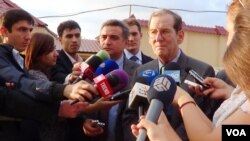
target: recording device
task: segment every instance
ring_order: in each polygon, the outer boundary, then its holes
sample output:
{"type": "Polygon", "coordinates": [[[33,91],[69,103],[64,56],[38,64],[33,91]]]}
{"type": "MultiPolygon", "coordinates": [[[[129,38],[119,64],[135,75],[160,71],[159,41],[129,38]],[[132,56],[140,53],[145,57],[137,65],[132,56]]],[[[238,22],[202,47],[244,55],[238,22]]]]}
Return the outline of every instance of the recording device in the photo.
{"type": "MultiPolygon", "coordinates": [[[[158,75],[160,74],[155,70],[149,69],[148,69],[146,70],[145,70],[140,73],[139,72],[139,77],[136,78],[135,81],[136,82],[144,84],[150,84],[154,78],[158,75]],[[142,77],[144,78],[141,78],[142,77]]],[[[129,93],[130,93],[132,89],[127,89],[129,90],[126,90],[122,92],[118,92],[111,97],[110,100],[120,100],[127,99],[129,97],[129,93]]]]}
{"type": "Polygon", "coordinates": [[[144,114],[144,110],[147,109],[149,104],[147,100],[147,90],[149,89],[149,85],[154,78],[159,75],[158,71],[150,69],[146,69],[148,70],[145,70],[140,73],[139,72],[139,77],[136,79],[138,79],[134,86],[129,95],[129,100],[128,107],[132,109],[138,109],[138,115],[139,117],[144,114]]]}
{"type": "MultiPolygon", "coordinates": [[[[174,98],[176,91],[177,87],[175,82],[173,78],[167,75],[159,75],[153,80],[150,86],[148,91],[147,98],[150,104],[146,115],[145,119],[149,120],[155,123],[156,123],[159,117],[162,110],[167,107],[171,104],[174,98]]],[[[137,141],[145,141],[146,137],[147,137],[146,130],[144,129],[139,129],[139,134],[137,138],[137,141]]]]}
{"type": "Polygon", "coordinates": [[[159,75],[159,72],[156,70],[152,69],[148,69],[146,70],[145,70],[139,73],[139,76],[146,78],[147,82],[147,84],[150,84],[155,77],[159,75]]]}
{"type": "Polygon", "coordinates": [[[142,77],[138,77],[137,79],[138,79],[134,86],[133,87],[129,95],[129,100],[128,107],[131,109],[137,109],[139,106],[140,105],[145,103],[147,105],[149,104],[147,98],[147,92],[149,88],[149,85],[147,85],[147,81],[146,78],[142,77]]]}
{"type": "Polygon", "coordinates": [[[100,64],[104,61],[110,58],[109,54],[105,51],[104,50],[100,50],[96,55],[92,55],[83,62],[80,65],[81,75],[72,83],[75,83],[82,79],[88,79],[92,81],[94,77],[95,71],[100,64]]]}
{"type": "Polygon", "coordinates": [[[193,69],[188,68],[184,70],[191,75],[197,82],[199,84],[205,89],[207,89],[211,87],[207,84],[203,83],[204,79],[204,78],[199,75],[198,73],[193,70],[193,69]]]}
{"type": "MultiPolygon", "coordinates": [[[[101,97],[107,97],[119,91],[127,86],[128,82],[128,75],[125,71],[118,69],[116,69],[105,75],[105,76],[102,74],[93,79],[95,83],[94,85],[98,90],[101,96],[93,95],[94,97],[92,101],[89,102],[92,103],[94,102],[101,97]]],[[[71,103],[71,105],[72,105],[80,100],[76,100],[71,103]]]]}
{"type": "Polygon", "coordinates": [[[105,125],[105,123],[101,122],[98,120],[91,120],[91,123],[93,127],[98,128],[103,128],[105,125]]]}
{"type": "Polygon", "coordinates": [[[161,74],[163,74],[171,76],[175,81],[178,86],[180,83],[180,72],[181,68],[180,68],[179,64],[178,64],[175,62],[171,62],[162,67],[165,69],[161,70],[162,71],[161,74]]]}
{"type": "Polygon", "coordinates": [[[184,80],[184,84],[185,83],[188,85],[195,87],[199,86],[202,90],[203,89],[202,85],[196,83],[188,80],[184,80]]]}
{"type": "Polygon", "coordinates": [[[108,59],[106,60],[100,64],[97,68],[95,72],[95,76],[101,75],[101,74],[105,75],[112,71],[116,69],[119,69],[119,67],[117,63],[113,60],[112,59],[108,59]]]}
{"type": "Polygon", "coordinates": [[[155,77],[159,75],[159,74],[156,70],[148,69],[143,71],[142,71],[136,79],[137,79],[135,84],[132,89],[129,95],[129,105],[128,103],[129,108],[133,109],[137,109],[141,104],[145,105],[149,105],[149,104],[147,100],[147,91],[149,87],[149,85],[153,80],[155,77]]]}

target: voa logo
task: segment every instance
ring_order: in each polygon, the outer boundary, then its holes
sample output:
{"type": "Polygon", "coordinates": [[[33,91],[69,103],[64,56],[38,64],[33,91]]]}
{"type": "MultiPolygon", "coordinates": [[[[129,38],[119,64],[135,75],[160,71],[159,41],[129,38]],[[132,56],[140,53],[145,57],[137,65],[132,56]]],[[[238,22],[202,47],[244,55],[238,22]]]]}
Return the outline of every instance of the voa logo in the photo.
{"type": "Polygon", "coordinates": [[[171,82],[165,77],[160,77],[156,79],[153,86],[155,90],[157,90],[159,92],[165,91],[169,90],[169,88],[171,84],[171,82]]]}
{"type": "Polygon", "coordinates": [[[246,136],[246,133],[244,129],[226,129],[226,132],[228,136],[232,136],[230,135],[235,136],[246,136]]]}

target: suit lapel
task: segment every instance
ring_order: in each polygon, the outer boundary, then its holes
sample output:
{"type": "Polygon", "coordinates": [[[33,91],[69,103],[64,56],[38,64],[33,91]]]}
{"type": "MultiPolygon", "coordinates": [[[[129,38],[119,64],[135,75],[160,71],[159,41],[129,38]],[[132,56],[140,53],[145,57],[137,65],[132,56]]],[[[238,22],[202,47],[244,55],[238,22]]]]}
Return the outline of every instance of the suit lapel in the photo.
{"type": "Polygon", "coordinates": [[[71,70],[73,67],[73,65],[69,58],[63,50],[61,50],[60,53],[59,57],[60,55],[62,59],[61,63],[62,61],[63,65],[69,74],[70,73],[71,73],[72,70],[71,70]]]}
{"type": "Polygon", "coordinates": [[[179,65],[181,69],[180,72],[181,78],[181,82],[182,84],[188,75],[188,73],[184,70],[187,68],[188,60],[189,60],[187,56],[181,51],[180,57],[179,58],[177,62],[179,65]]]}

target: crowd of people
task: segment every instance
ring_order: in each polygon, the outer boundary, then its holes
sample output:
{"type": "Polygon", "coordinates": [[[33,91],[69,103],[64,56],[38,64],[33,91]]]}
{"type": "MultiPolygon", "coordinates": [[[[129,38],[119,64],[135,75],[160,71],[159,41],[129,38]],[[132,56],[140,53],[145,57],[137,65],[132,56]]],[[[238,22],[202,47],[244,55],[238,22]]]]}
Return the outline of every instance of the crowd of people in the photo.
{"type": "Polygon", "coordinates": [[[101,49],[107,53],[111,59],[117,63],[119,70],[123,70],[128,76],[128,85],[120,90],[120,92],[132,89],[141,73],[147,70],[153,70],[163,75],[162,69],[169,63],[175,63],[179,65],[180,77],[174,99],[171,105],[163,109],[157,122],[153,122],[140,115],[137,109],[132,109],[128,106],[130,102],[128,96],[121,100],[112,100],[103,97],[93,102],[100,92],[97,87],[89,80],[77,80],[82,73],[81,64],[84,60],[77,54],[81,44],[81,28],[78,23],[72,20],[63,21],[58,26],[57,30],[62,49],[58,51],[55,47],[54,38],[47,34],[37,32],[33,33],[34,23],[33,17],[27,12],[21,9],[10,9],[1,15],[0,31],[3,41],[0,46],[0,138],[4,141],[131,141],[135,141],[139,134],[139,129],[145,129],[149,140],[169,141],[181,141],[222,140],[222,124],[250,124],[250,106],[248,82],[249,78],[248,68],[248,57],[250,29],[249,25],[250,21],[250,2],[246,0],[233,0],[228,7],[227,20],[228,39],[227,48],[223,60],[225,69],[216,75],[212,66],[185,54],[178,46],[184,41],[184,32],[182,28],[183,20],[177,13],[167,9],[160,9],[153,12],[149,18],[148,27],[148,39],[156,58],[154,59],[144,54],[141,49],[142,34],[140,23],[134,18],[129,18],[124,20],[112,19],[107,20],[101,25],[98,40],[101,49]],[[203,82],[211,87],[203,89],[199,86],[190,86],[184,83],[184,80],[194,81],[186,70],[191,68],[204,78],[203,82]],[[93,123],[98,120],[106,125],[102,126],[93,123]]]}

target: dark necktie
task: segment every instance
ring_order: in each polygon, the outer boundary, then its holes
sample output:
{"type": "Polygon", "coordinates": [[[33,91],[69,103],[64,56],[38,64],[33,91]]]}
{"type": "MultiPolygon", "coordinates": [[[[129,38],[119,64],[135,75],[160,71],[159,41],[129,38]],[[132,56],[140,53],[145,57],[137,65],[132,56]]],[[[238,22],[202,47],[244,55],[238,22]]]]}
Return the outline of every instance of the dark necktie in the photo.
{"type": "Polygon", "coordinates": [[[166,70],[165,66],[162,66],[160,69],[160,74],[164,74],[165,69],[166,70]]]}
{"type": "Polygon", "coordinates": [[[135,56],[133,56],[129,59],[135,62],[139,59],[135,56]]]}

